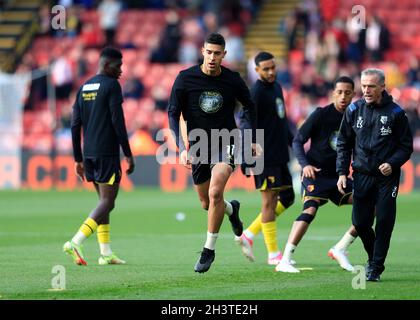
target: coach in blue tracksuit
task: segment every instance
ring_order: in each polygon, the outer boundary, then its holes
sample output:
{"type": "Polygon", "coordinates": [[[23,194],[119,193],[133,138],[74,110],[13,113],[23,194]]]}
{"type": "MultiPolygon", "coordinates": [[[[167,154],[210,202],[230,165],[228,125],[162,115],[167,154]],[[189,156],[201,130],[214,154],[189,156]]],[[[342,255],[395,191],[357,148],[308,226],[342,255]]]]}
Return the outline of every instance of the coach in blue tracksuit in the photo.
{"type": "Polygon", "coordinates": [[[345,187],[351,158],[353,155],[353,212],[352,217],[353,223],[363,243],[369,259],[366,269],[367,281],[379,281],[381,273],[386,269],[384,265],[388,250],[396,216],[396,202],[402,165],[409,159],[413,149],[413,139],[404,110],[394,102],[392,98],[385,90],[385,79],[384,72],[379,69],[365,69],[361,75],[361,86],[363,98],[351,104],[346,111],[339,132],[337,144],[337,171],[339,178],[337,185],[341,193],[345,187]],[[376,212],[376,221],[375,232],[372,228],[376,212]]]}

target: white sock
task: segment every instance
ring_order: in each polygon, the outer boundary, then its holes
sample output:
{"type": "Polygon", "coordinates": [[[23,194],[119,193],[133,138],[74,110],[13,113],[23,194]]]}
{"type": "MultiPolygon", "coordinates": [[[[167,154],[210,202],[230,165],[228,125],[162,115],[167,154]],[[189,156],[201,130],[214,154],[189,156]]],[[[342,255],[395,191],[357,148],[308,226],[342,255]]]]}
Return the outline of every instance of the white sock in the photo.
{"type": "Polygon", "coordinates": [[[77,245],[79,245],[80,246],[86,238],[87,238],[83,232],[79,231],[78,231],[74,236],[71,241],[77,245]]]}
{"type": "Polygon", "coordinates": [[[341,250],[346,251],[349,246],[349,245],[353,243],[355,239],[349,232],[346,232],[339,242],[334,246],[337,250],[341,250]]]}
{"type": "Polygon", "coordinates": [[[233,208],[230,202],[229,202],[225,200],[224,199],[225,209],[224,213],[229,216],[233,213],[233,208]]]}
{"type": "Polygon", "coordinates": [[[207,237],[206,242],[204,246],[206,248],[211,250],[215,250],[215,246],[218,235],[218,233],[213,233],[207,232],[207,237]]]}
{"type": "Polygon", "coordinates": [[[252,232],[247,229],[242,233],[246,234],[244,235],[251,240],[253,240],[254,236],[255,236],[252,232]]]}
{"type": "Polygon", "coordinates": [[[296,248],[296,246],[290,243],[287,243],[285,249],[283,257],[283,259],[287,259],[284,261],[290,261],[294,252],[296,248]]]}
{"type": "Polygon", "coordinates": [[[110,243],[99,243],[100,247],[100,251],[101,255],[107,256],[112,254],[111,246],[110,243]]]}

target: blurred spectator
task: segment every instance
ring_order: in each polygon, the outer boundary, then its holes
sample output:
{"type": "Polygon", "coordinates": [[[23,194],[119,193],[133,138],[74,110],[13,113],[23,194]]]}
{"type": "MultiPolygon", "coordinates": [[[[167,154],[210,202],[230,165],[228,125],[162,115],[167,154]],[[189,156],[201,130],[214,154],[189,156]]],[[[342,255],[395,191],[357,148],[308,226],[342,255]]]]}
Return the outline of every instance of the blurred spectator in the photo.
{"type": "Polygon", "coordinates": [[[51,71],[52,79],[56,92],[56,99],[62,99],[69,98],[73,85],[73,73],[70,62],[66,56],[59,56],[52,64],[51,71]]]}
{"type": "Polygon", "coordinates": [[[39,29],[38,33],[41,35],[51,35],[51,14],[49,5],[46,4],[41,6],[38,13],[39,13],[39,29]]]}
{"type": "Polygon", "coordinates": [[[293,50],[296,46],[297,26],[297,21],[295,13],[291,10],[284,19],[285,20],[281,21],[279,30],[281,34],[282,34],[286,37],[289,51],[293,50]]]}
{"type": "Polygon", "coordinates": [[[119,1],[113,0],[103,0],[98,7],[100,18],[100,25],[102,29],[105,33],[106,41],[106,45],[110,46],[114,45],[114,39],[116,31],[119,21],[119,14],[121,10],[121,5],[119,1]]]}
{"type": "Polygon", "coordinates": [[[414,86],[420,89],[420,66],[418,58],[414,55],[411,55],[409,59],[409,68],[406,75],[407,80],[407,84],[410,86],[414,86]]]}
{"type": "Polygon", "coordinates": [[[277,67],[277,81],[279,81],[281,85],[284,89],[290,89],[292,85],[292,76],[284,59],[279,59],[276,61],[277,67]]]}
{"type": "Polygon", "coordinates": [[[151,94],[155,104],[155,110],[167,111],[168,99],[168,94],[163,86],[157,85],[152,90],[151,94]]]}
{"type": "Polygon", "coordinates": [[[100,48],[102,45],[101,36],[99,32],[95,28],[94,24],[89,22],[87,22],[83,24],[81,34],[81,39],[83,43],[85,48],[100,48]]]}
{"type": "Polygon", "coordinates": [[[209,12],[205,12],[203,16],[202,17],[202,30],[203,28],[205,34],[209,34],[215,32],[217,32],[219,28],[219,24],[217,16],[214,12],[210,11],[209,12]]]}
{"type": "Polygon", "coordinates": [[[348,38],[346,53],[346,57],[348,61],[359,63],[362,61],[363,53],[363,46],[360,41],[359,37],[361,29],[356,19],[352,18],[354,17],[350,15],[349,16],[346,23],[346,30],[348,38]]]}
{"type": "Polygon", "coordinates": [[[225,49],[227,53],[224,60],[232,69],[238,69],[241,63],[245,58],[244,51],[244,47],[242,38],[237,34],[233,34],[229,29],[225,27],[226,28],[221,28],[219,32],[225,37],[226,44],[225,49]]]}
{"type": "Polygon", "coordinates": [[[67,9],[66,18],[66,35],[69,37],[73,38],[79,35],[81,31],[81,24],[79,16],[77,7],[72,6],[74,7],[70,7],[67,9]]]}
{"type": "Polygon", "coordinates": [[[197,47],[196,43],[190,38],[184,38],[180,44],[180,48],[178,54],[178,62],[182,63],[183,64],[196,64],[199,59],[199,50],[197,47]]]}
{"type": "Polygon", "coordinates": [[[415,137],[419,134],[420,134],[420,122],[419,105],[419,101],[414,100],[416,99],[411,98],[406,104],[404,109],[405,109],[409,124],[409,125],[414,138],[415,137]]]}
{"type": "Polygon", "coordinates": [[[363,41],[364,47],[369,59],[372,61],[379,61],[383,60],[384,55],[385,51],[390,48],[390,35],[388,30],[381,20],[377,16],[373,16],[367,21],[369,21],[366,29],[362,29],[360,35],[361,40],[363,41]]]}
{"type": "Polygon", "coordinates": [[[178,14],[174,11],[169,11],[166,16],[166,20],[167,24],[162,34],[159,44],[151,54],[151,62],[158,63],[173,63],[178,61],[178,52],[181,39],[181,33],[178,14]]]}
{"type": "Polygon", "coordinates": [[[144,93],[144,85],[140,80],[133,72],[129,70],[127,79],[124,84],[123,87],[123,97],[126,98],[130,98],[139,99],[143,97],[144,93]]]}
{"type": "Polygon", "coordinates": [[[43,101],[47,98],[47,71],[48,65],[40,67],[36,63],[33,58],[30,54],[26,54],[23,58],[21,71],[27,72],[31,72],[31,78],[32,80],[29,89],[29,93],[26,101],[24,106],[24,110],[32,110],[43,101]]]}

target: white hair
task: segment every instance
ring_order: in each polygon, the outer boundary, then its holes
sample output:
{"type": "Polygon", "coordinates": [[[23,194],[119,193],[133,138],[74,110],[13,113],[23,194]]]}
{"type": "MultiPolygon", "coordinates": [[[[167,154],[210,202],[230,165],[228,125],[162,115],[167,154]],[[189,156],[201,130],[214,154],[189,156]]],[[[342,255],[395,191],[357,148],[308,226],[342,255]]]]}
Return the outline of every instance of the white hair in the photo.
{"type": "Polygon", "coordinates": [[[382,69],[374,68],[367,68],[361,72],[361,76],[371,75],[375,75],[378,77],[379,83],[380,84],[382,85],[385,84],[385,75],[383,70],[382,69]]]}

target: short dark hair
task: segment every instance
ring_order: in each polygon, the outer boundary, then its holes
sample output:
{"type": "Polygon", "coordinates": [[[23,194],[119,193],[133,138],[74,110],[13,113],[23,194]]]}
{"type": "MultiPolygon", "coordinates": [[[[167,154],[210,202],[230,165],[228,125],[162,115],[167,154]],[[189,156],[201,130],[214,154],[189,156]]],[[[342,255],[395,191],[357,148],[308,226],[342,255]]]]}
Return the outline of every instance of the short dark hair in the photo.
{"type": "Polygon", "coordinates": [[[212,33],[208,35],[205,41],[205,43],[220,45],[224,48],[225,48],[225,40],[223,36],[221,34],[217,33],[212,33]]]}
{"type": "Polygon", "coordinates": [[[335,80],[334,85],[334,89],[335,89],[338,83],[348,83],[352,85],[352,89],[354,90],[355,86],[354,82],[350,77],[346,76],[341,76],[335,80]]]}
{"type": "Polygon", "coordinates": [[[274,57],[271,53],[262,51],[264,52],[260,52],[255,56],[254,61],[256,66],[259,66],[259,64],[261,61],[265,61],[269,60],[274,59],[274,57]]]}
{"type": "Polygon", "coordinates": [[[122,55],[121,51],[115,48],[109,47],[105,47],[101,52],[100,56],[101,58],[118,59],[122,59],[122,55]]]}

